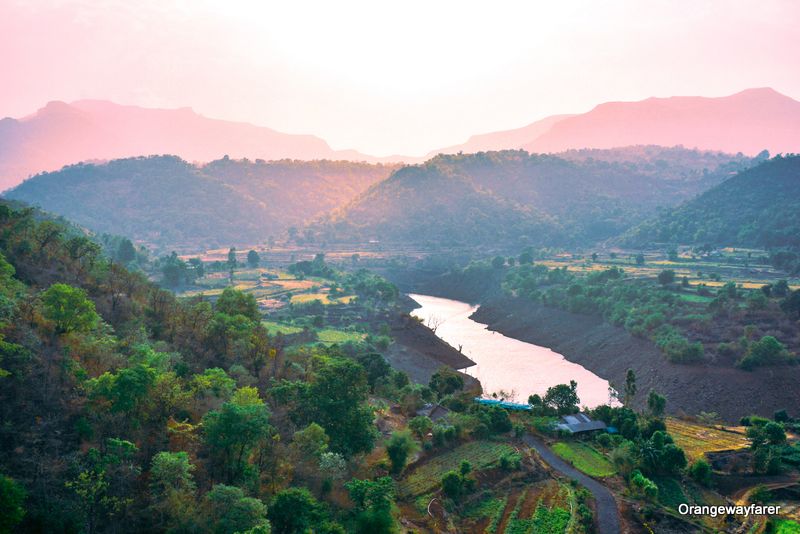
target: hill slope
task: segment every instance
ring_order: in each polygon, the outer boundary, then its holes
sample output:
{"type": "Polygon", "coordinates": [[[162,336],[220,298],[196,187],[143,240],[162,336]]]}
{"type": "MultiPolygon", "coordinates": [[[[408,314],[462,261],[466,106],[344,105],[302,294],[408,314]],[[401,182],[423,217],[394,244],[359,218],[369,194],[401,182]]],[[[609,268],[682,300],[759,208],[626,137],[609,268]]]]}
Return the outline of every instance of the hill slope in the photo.
{"type": "Polygon", "coordinates": [[[267,163],[222,159],[198,168],[172,155],[117,160],[104,164],[83,164],[66,167],[60,171],[35,176],[7,193],[5,197],[39,206],[45,210],[68,218],[94,231],[123,235],[158,248],[190,249],[262,241],[285,230],[292,225],[299,225],[349,201],[373,183],[385,178],[395,167],[360,163],[327,161],[307,162],[283,161],[267,163]]]}
{"type": "Polygon", "coordinates": [[[105,101],[85,100],[71,103],[51,102],[34,114],[20,119],[7,118],[0,120],[0,191],[13,187],[32,174],[60,169],[64,165],[93,160],[104,160],[158,154],[174,154],[189,161],[209,161],[228,155],[234,158],[259,158],[267,160],[289,159],[340,159],[360,161],[377,159],[352,151],[335,151],[322,139],[309,135],[293,135],[254,125],[213,119],[201,116],[190,109],[153,109],[120,105],[105,101]]]}
{"type": "MultiPolygon", "coordinates": [[[[416,243],[469,244],[508,242],[536,245],[565,245],[587,243],[613,236],[654,213],[659,206],[675,205],[720,182],[732,170],[747,165],[749,160],[678,149],[653,149],[656,154],[648,159],[631,153],[629,162],[575,157],[576,161],[545,155],[529,155],[523,151],[492,152],[469,155],[438,156],[423,165],[403,168],[384,181],[375,185],[351,203],[315,224],[313,229],[328,240],[360,241],[371,239],[416,243]],[[668,161],[673,150],[672,163],[658,158],[661,152],[668,161]],[[709,170],[706,165],[714,162],[718,163],[709,170]]],[[[620,150],[614,158],[627,152],[620,150]]]]}
{"type": "Polygon", "coordinates": [[[702,149],[754,155],[764,149],[774,152],[800,152],[800,102],[767,88],[746,90],[730,96],[717,98],[692,97],[651,98],[637,102],[610,102],[599,105],[589,112],[560,120],[540,136],[522,147],[530,152],[558,152],[574,148],[609,148],[640,144],[668,146],[680,145],[702,149]]]}
{"type": "Polygon", "coordinates": [[[626,244],[641,246],[657,243],[703,244],[768,247],[800,247],[800,156],[774,158],[751,169],[741,172],[692,200],[640,225],[622,239],[626,244]]]}

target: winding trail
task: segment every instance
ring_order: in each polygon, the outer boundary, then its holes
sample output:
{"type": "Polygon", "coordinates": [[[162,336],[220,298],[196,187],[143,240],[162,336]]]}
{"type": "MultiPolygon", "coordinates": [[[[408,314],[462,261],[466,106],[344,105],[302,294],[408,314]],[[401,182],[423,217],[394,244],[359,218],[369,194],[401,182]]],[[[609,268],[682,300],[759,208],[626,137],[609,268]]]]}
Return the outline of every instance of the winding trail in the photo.
{"type": "Polygon", "coordinates": [[[576,480],[586,488],[593,496],[596,502],[597,514],[596,521],[599,534],[618,534],[622,533],[616,502],[610,490],[592,478],[580,472],[562,460],[546,445],[542,441],[530,434],[526,434],[523,438],[524,442],[538,453],[547,464],[564,475],[576,480]]]}

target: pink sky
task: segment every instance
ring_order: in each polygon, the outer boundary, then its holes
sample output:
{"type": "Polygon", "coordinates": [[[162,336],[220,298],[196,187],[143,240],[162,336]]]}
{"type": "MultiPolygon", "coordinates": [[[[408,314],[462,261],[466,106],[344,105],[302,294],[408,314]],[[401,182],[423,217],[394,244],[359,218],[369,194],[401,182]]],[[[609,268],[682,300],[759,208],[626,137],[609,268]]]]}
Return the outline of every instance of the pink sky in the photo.
{"type": "Polygon", "coordinates": [[[745,88],[767,86],[800,100],[800,1],[717,1],[445,2],[315,2],[115,0],[111,1],[0,0],[0,116],[26,116],[51,100],[103,99],[152,107],[191,107],[206,116],[251,122],[291,133],[311,133],[323,137],[335,148],[353,148],[376,155],[400,154],[421,155],[433,148],[461,143],[471,134],[517,127],[551,114],[583,112],[604,101],[676,95],[723,96],[745,88]]]}

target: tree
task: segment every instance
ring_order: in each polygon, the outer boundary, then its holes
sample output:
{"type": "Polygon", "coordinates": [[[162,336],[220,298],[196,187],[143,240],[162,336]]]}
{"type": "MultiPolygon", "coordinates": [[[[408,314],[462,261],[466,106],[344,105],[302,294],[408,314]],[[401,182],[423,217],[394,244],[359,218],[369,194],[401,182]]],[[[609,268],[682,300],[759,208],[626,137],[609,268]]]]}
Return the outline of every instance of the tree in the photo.
{"type": "Polygon", "coordinates": [[[626,373],[625,387],[624,392],[624,401],[623,403],[627,406],[632,402],[637,392],[636,377],[635,373],[633,369],[628,369],[626,373]]]}
{"type": "Polygon", "coordinates": [[[361,452],[369,452],[374,445],[375,433],[372,410],[366,405],[368,390],[365,372],[362,366],[353,360],[335,357],[323,362],[306,393],[306,406],[302,409],[308,421],[314,421],[321,425],[330,438],[330,449],[334,452],[339,452],[347,456],[361,452]]]}
{"type": "Polygon", "coordinates": [[[787,298],[782,301],[780,305],[782,310],[788,315],[795,315],[796,318],[800,319],[800,289],[793,291],[787,298]]]}
{"type": "Polygon", "coordinates": [[[230,316],[241,315],[251,320],[256,322],[260,320],[260,313],[258,309],[258,305],[254,295],[230,287],[226,287],[215,303],[216,310],[221,313],[224,313],[230,316]]]}
{"type": "Polygon", "coordinates": [[[312,422],[304,429],[294,433],[292,443],[293,448],[303,457],[308,458],[319,459],[321,455],[327,451],[330,439],[320,425],[312,422]]]}
{"type": "Polygon", "coordinates": [[[183,282],[187,280],[188,272],[188,267],[186,263],[178,257],[177,253],[173,251],[170,256],[162,259],[162,264],[161,269],[164,285],[171,287],[177,287],[183,282]]]}
{"type": "Polygon", "coordinates": [[[429,417],[425,416],[417,416],[409,421],[408,426],[411,431],[420,439],[424,439],[425,436],[432,430],[433,426],[433,422],[429,417]]]}
{"type": "Polygon", "coordinates": [[[413,439],[409,431],[398,431],[393,433],[386,445],[386,451],[391,463],[393,473],[400,473],[405,466],[409,454],[413,452],[417,444],[413,439]]]}
{"type": "Polygon", "coordinates": [[[430,378],[429,386],[437,395],[440,398],[453,393],[462,389],[464,385],[464,379],[459,373],[448,367],[444,366],[438,369],[430,378]]]}
{"type": "Polygon", "coordinates": [[[54,324],[58,333],[83,332],[91,330],[100,322],[100,317],[96,312],[94,303],[87,298],[86,292],[82,289],[73,287],[67,284],[57,283],[52,285],[40,295],[43,306],[43,316],[54,324]]]}
{"type": "Polygon", "coordinates": [[[269,525],[266,516],[267,508],[262,501],[255,498],[246,497],[242,489],[237,487],[217,484],[204,496],[205,522],[214,534],[232,534],[252,529],[256,527],[269,525]]]}
{"type": "Polygon", "coordinates": [[[711,483],[712,468],[705,459],[701,458],[692,463],[692,464],[689,468],[688,472],[691,478],[695,480],[698,483],[704,486],[709,486],[711,483]]]}
{"type": "Polygon", "coordinates": [[[665,396],[662,395],[651,389],[648,395],[648,401],[647,399],[648,408],[652,416],[658,418],[663,417],[665,410],[667,400],[665,396]]]}
{"type": "Polygon", "coordinates": [[[790,362],[793,358],[784,345],[772,336],[764,336],[759,340],[750,344],[746,354],[737,364],[744,369],[751,369],[760,365],[769,365],[790,362]]]}
{"type": "Polygon", "coordinates": [[[501,256],[495,256],[492,261],[491,263],[493,268],[498,269],[502,268],[505,264],[505,258],[501,256]]]}
{"type": "Polygon", "coordinates": [[[775,422],[768,422],[763,428],[765,439],[771,445],[783,445],[786,441],[786,435],[782,424],[775,422]]]}
{"type": "Polygon", "coordinates": [[[545,405],[555,410],[557,414],[562,415],[578,412],[579,398],[577,394],[577,384],[573,379],[568,385],[561,384],[548,388],[543,401],[545,405]]]}
{"type": "Polygon", "coordinates": [[[250,250],[247,255],[247,263],[251,268],[255,268],[259,266],[260,262],[260,257],[258,253],[254,250],[250,250]]]}
{"type": "Polygon", "coordinates": [[[277,493],[271,501],[267,515],[275,534],[303,534],[311,530],[321,518],[321,511],[319,503],[306,488],[288,488],[277,493]]]}
{"type": "Polygon", "coordinates": [[[151,508],[160,520],[159,524],[169,531],[179,531],[192,530],[195,521],[196,507],[194,492],[196,487],[192,477],[193,466],[189,461],[187,452],[159,452],[152,460],[150,475],[150,481],[152,504],[151,508]]]}
{"type": "Polygon", "coordinates": [[[126,238],[120,240],[115,256],[115,259],[121,263],[126,265],[136,259],[136,251],[131,241],[126,238]]]}
{"type": "Polygon", "coordinates": [[[351,500],[355,503],[358,513],[356,521],[356,532],[360,534],[387,534],[395,532],[394,523],[391,513],[391,509],[394,498],[394,481],[389,477],[383,477],[376,480],[364,480],[354,479],[344,485],[349,492],[351,500]]]}
{"type": "Polygon", "coordinates": [[[227,264],[230,270],[235,269],[238,265],[236,253],[236,247],[231,247],[228,252],[227,257],[227,264]]]}
{"type": "Polygon", "coordinates": [[[441,481],[443,494],[452,499],[458,498],[462,494],[464,489],[463,484],[463,478],[461,474],[452,470],[444,474],[441,481]]]}
{"type": "Polygon", "coordinates": [[[644,265],[645,263],[645,258],[643,254],[641,253],[640,253],[636,255],[635,260],[636,264],[639,265],[644,265]]]}
{"type": "Polygon", "coordinates": [[[26,496],[25,490],[15,481],[11,478],[4,475],[0,474],[0,533],[4,534],[13,532],[16,525],[20,523],[24,517],[26,512],[23,506],[26,496]]]}
{"type": "Polygon", "coordinates": [[[667,269],[668,270],[663,270],[659,273],[658,278],[658,282],[662,285],[667,285],[672,284],[675,280],[675,271],[667,269]]]}
{"type": "Polygon", "coordinates": [[[787,280],[781,279],[776,282],[772,288],[772,294],[778,297],[782,297],[786,296],[789,292],[789,286],[787,280]]]}
{"type": "Polygon", "coordinates": [[[248,453],[263,439],[269,436],[272,429],[269,423],[269,412],[263,401],[258,396],[257,389],[246,387],[237,391],[231,401],[224,403],[220,409],[207,412],[202,419],[206,443],[214,460],[224,471],[226,480],[230,482],[237,480],[243,472],[248,453]]]}

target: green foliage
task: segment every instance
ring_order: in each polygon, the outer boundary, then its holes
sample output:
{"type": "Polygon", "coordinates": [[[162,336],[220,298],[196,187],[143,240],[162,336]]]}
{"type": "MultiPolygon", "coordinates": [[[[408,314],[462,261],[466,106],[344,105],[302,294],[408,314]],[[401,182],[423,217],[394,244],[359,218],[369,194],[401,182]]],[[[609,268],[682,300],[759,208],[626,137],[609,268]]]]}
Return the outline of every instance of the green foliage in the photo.
{"type": "Polygon", "coordinates": [[[371,409],[366,404],[368,389],[366,377],[363,367],[353,360],[336,357],[323,360],[308,389],[304,394],[304,400],[295,413],[295,418],[302,421],[316,422],[323,427],[330,439],[330,449],[334,452],[340,452],[347,456],[371,450],[374,444],[375,434],[371,409]]]}
{"type": "Polygon", "coordinates": [[[448,367],[440,367],[430,378],[429,387],[441,398],[461,390],[465,384],[463,378],[459,373],[448,367]]]}
{"type": "Polygon", "coordinates": [[[232,316],[241,315],[253,321],[260,321],[260,315],[255,297],[251,293],[246,293],[229,287],[224,290],[215,303],[215,309],[219,312],[232,316]]]}
{"type": "Polygon", "coordinates": [[[800,246],[800,228],[796,215],[799,211],[797,201],[800,196],[800,190],[796,178],[800,164],[800,156],[775,157],[732,177],[682,205],[667,211],[635,228],[626,236],[625,244],[638,246],[656,242],[661,243],[700,244],[767,247],[800,246]]]}
{"type": "Polygon", "coordinates": [[[704,486],[709,486],[711,483],[712,470],[710,464],[704,459],[700,458],[693,462],[688,470],[688,475],[698,483],[704,486]]]}
{"type": "Polygon", "coordinates": [[[578,442],[556,442],[552,447],[554,452],[569,462],[577,469],[593,477],[606,477],[614,475],[616,472],[614,465],[604,456],[596,450],[585,444],[578,442]]]}
{"type": "Polygon", "coordinates": [[[632,487],[637,494],[644,496],[653,502],[658,496],[658,486],[651,480],[645,477],[639,470],[633,472],[630,482],[632,487]]]}
{"type": "Polygon", "coordinates": [[[211,531],[216,534],[232,534],[263,526],[264,528],[269,524],[266,519],[267,507],[260,500],[245,496],[243,490],[237,487],[220,484],[215,484],[204,498],[204,520],[211,531]]]}
{"type": "Polygon", "coordinates": [[[236,480],[242,475],[249,452],[262,440],[268,437],[271,432],[268,409],[253,388],[242,388],[232,400],[223,404],[220,409],[207,412],[202,419],[205,441],[215,462],[223,472],[227,481],[231,482],[236,480]]]}
{"type": "Polygon", "coordinates": [[[15,526],[21,522],[25,515],[24,503],[26,496],[26,492],[19,484],[9,477],[0,474],[0,533],[5,534],[13,532],[15,526]]]}
{"type": "Polygon", "coordinates": [[[100,319],[96,312],[94,303],[88,299],[85,290],[61,283],[55,283],[41,294],[44,317],[54,323],[56,329],[59,333],[82,332],[91,330],[99,323],[100,319]]]}
{"type": "Polygon", "coordinates": [[[416,416],[409,421],[408,426],[411,431],[420,439],[423,439],[433,428],[433,423],[430,418],[423,416],[416,416]]]}
{"type": "Polygon", "coordinates": [[[400,473],[405,466],[408,456],[416,449],[417,444],[413,439],[409,431],[397,431],[392,434],[386,445],[386,451],[391,463],[391,471],[394,473],[400,473]]]}
{"type": "Polygon", "coordinates": [[[758,366],[791,363],[797,360],[786,350],[785,346],[772,336],[764,336],[759,340],[749,344],[747,352],[737,365],[745,369],[752,369],[758,366]]]}

